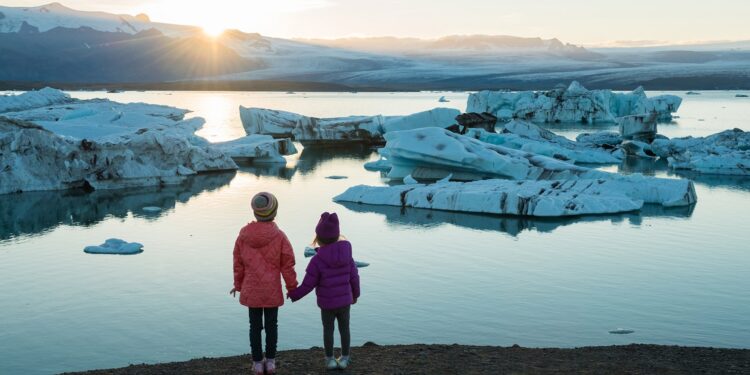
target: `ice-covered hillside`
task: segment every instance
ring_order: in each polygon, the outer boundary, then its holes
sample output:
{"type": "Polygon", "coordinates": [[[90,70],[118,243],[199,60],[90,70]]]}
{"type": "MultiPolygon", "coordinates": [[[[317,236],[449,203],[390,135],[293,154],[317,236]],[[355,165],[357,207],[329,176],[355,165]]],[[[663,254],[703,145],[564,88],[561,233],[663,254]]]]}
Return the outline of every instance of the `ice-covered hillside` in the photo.
{"type": "Polygon", "coordinates": [[[33,32],[43,32],[59,27],[76,29],[82,27],[87,27],[98,31],[117,32],[135,34],[153,28],[158,30],[167,35],[176,36],[183,36],[200,31],[200,27],[151,22],[147,15],[141,14],[136,16],[115,14],[103,12],[82,11],[69,8],[57,2],[44,5],[32,7],[14,7],[0,6],[0,33],[33,32]]]}

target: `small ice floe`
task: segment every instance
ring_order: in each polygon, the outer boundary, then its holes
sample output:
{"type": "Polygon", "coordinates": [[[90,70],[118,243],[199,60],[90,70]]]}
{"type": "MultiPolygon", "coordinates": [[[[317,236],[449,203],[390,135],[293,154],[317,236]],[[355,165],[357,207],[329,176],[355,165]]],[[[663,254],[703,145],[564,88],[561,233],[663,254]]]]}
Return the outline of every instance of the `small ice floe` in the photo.
{"type": "Polygon", "coordinates": [[[91,254],[107,254],[130,255],[137,254],[143,252],[143,245],[135,242],[129,243],[120,239],[112,238],[106,240],[104,244],[97,246],[88,246],[84,248],[84,252],[91,254]]]}
{"type": "Polygon", "coordinates": [[[450,102],[450,100],[446,99],[445,96],[441,96],[438,101],[439,102],[450,102]]]}
{"type": "Polygon", "coordinates": [[[634,333],[634,330],[618,328],[619,329],[612,330],[608,332],[611,334],[619,334],[617,335],[629,334],[634,333]]]}
{"type": "Polygon", "coordinates": [[[689,91],[685,93],[687,94],[685,95],[702,95],[700,94],[702,93],[693,91],[689,91]]]}
{"type": "Polygon", "coordinates": [[[405,185],[412,185],[419,184],[419,182],[411,176],[411,173],[403,178],[403,181],[405,185]]]}
{"type": "Polygon", "coordinates": [[[745,94],[736,94],[735,97],[740,98],[748,98],[749,96],[745,94]]]}
{"type": "Polygon", "coordinates": [[[365,262],[355,261],[355,264],[357,268],[361,268],[368,267],[369,265],[369,263],[365,262]]]}
{"type": "Polygon", "coordinates": [[[152,213],[154,213],[162,211],[162,209],[161,207],[153,206],[147,206],[142,208],[142,211],[152,213]]]}
{"type": "Polygon", "coordinates": [[[337,175],[334,175],[325,177],[327,179],[337,180],[342,179],[346,179],[349,177],[345,176],[337,175]]]}

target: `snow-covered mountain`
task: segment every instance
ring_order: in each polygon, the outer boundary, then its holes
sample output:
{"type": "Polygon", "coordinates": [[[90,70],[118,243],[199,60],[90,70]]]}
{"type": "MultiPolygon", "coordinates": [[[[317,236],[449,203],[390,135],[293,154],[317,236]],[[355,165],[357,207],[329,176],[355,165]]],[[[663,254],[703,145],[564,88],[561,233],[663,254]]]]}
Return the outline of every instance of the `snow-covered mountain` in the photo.
{"type": "Polygon", "coordinates": [[[34,7],[12,7],[0,6],[0,33],[46,32],[58,27],[76,29],[82,27],[87,27],[95,30],[107,32],[117,32],[135,34],[151,29],[156,29],[169,36],[184,36],[201,31],[200,27],[159,23],[151,22],[147,15],[141,14],[135,16],[114,14],[104,12],[82,11],[71,9],[57,2],[34,7]]]}
{"type": "Polygon", "coordinates": [[[386,89],[456,89],[469,90],[497,88],[532,89],[550,88],[559,83],[577,80],[591,88],[631,89],[640,85],[653,89],[750,88],[750,53],[744,47],[748,43],[729,43],[711,48],[700,46],[588,49],[554,39],[483,35],[454,35],[436,39],[398,38],[393,37],[336,39],[332,40],[309,39],[291,40],[232,30],[216,38],[207,37],[199,27],[152,22],[147,15],[123,15],[75,10],[56,3],[33,7],[0,7],[0,87],[17,88],[20,81],[37,85],[64,83],[74,87],[102,83],[128,84],[150,88],[177,82],[185,87],[238,88],[257,87],[246,83],[263,82],[277,90],[288,90],[290,86],[325,89],[355,90],[371,88],[386,89]]]}

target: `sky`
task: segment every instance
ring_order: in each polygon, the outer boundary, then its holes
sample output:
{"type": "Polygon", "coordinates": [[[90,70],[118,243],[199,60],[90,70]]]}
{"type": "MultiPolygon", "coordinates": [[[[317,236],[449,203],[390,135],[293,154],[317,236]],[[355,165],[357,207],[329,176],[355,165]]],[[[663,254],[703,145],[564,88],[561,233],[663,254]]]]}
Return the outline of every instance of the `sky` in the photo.
{"type": "MultiPolygon", "coordinates": [[[[619,41],[636,41],[635,45],[711,41],[750,40],[750,27],[747,20],[750,15],[750,0],[687,1],[683,0],[638,0],[620,1],[598,0],[449,0],[219,0],[201,1],[169,0],[61,0],[63,4],[72,8],[130,14],[147,13],[153,21],[197,25],[215,32],[229,28],[286,38],[326,38],[386,36],[432,38],[455,34],[487,34],[550,38],[557,38],[565,42],[587,45],[610,45],[619,41]]],[[[47,1],[0,0],[5,6],[37,6],[47,1]]]]}

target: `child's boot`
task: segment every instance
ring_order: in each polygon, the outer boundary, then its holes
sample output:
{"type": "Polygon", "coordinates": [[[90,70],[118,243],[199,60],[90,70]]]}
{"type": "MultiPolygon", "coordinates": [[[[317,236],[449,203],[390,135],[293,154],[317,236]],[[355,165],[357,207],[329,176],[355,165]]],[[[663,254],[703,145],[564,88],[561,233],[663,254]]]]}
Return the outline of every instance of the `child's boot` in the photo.
{"type": "Polygon", "coordinates": [[[325,365],[327,370],[333,370],[338,368],[338,363],[334,357],[326,357],[325,360],[325,365]]]}
{"type": "Polygon", "coordinates": [[[264,375],[265,370],[264,367],[264,362],[262,361],[256,361],[258,362],[253,362],[253,371],[255,375],[264,375]]]}
{"type": "Polygon", "coordinates": [[[275,359],[266,359],[265,366],[266,374],[272,375],[270,374],[276,374],[276,372],[275,359]]]}
{"type": "Polygon", "coordinates": [[[339,358],[338,363],[338,368],[342,369],[346,369],[349,365],[351,363],[351,359],[350,356],[343,356],[339,358]]]}

